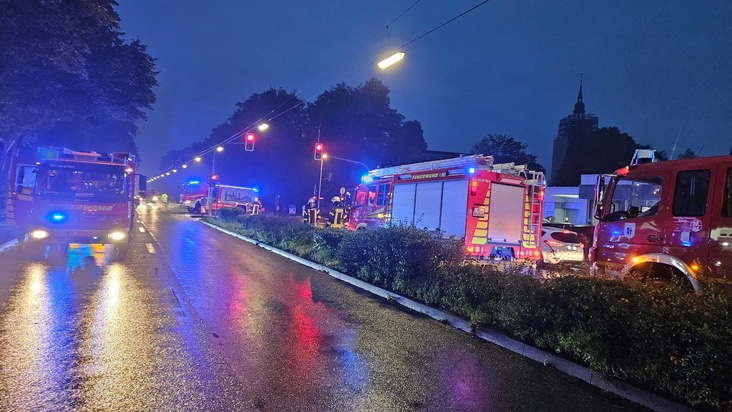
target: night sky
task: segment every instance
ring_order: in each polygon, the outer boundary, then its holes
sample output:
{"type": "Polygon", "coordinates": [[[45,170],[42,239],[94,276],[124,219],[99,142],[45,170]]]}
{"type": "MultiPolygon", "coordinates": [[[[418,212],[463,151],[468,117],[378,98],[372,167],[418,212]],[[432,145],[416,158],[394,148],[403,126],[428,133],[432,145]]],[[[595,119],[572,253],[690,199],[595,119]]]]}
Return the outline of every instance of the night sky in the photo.
{"type": "Polygon", "coordinates": [[[616,126],[639,142],[670,153],[678,136],[675,155],[689,148],[704,156],[728,154],[732,144],[732,3],[727,0],[575,0],[493,0],[405,47],[406,60],[385,72],[375,66],[381,58],[476,5],[480,0],[421,0],[392,24],[415,0],[324,1],[234,0],[199,2],[173,0],[120,1],[121,26],[128,39],[139,38],[157,60],[159,87],[155,89],[158,99],[146,122],[139,122],[138,140],[145,173],[157,173],[160,156],[203,139],[234,112],[236,103],[273,86],[297,93],[300,98],[311,101],[341,81],[355,87],[374,76],[391,89],[391,105],[409,120],[420,120],[429,150],[466,152],[487,133],[514,135],[548,170],[551,166],[551,149],[560,119],[572,112],[582,74],[586,111],[599,115],[600,127],[616,126]]]}

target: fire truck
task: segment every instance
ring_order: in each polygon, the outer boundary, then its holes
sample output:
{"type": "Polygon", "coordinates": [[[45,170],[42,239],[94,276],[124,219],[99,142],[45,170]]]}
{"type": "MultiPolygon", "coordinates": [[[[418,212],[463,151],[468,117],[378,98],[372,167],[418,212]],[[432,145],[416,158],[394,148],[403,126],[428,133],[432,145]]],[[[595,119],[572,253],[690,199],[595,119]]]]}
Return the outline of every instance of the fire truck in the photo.
{"type": "Polygon", "coordinates": [[[641,279],[667,281],[675,275],[687,280],[696,291],[705,282],[732,282],[732,155],[656,162],[653,150],[637,150],[630,165],[611,174],[599,176],[595,192],[595,218],[599,220],[595,228],[593,246],[590,251],[590,259],[594,273],[619,275],[638,274],[641,279]]]}
{"type": "Polygon", "coordinates": [[[353,197],[349,217],[348,227],[354,230],[371,227],[382,227],[395,224],[412,225],[434,231],[439,231],[444,235],[464,239],[467,254],[470,258],[490,260],[539,260],[541,256],[540,244],[545,180],[542,172],[528,170],[526,166],[512,163],[495,164],[492,156],[472,155],[457,158],[409,164],[372,170],[362,180],[353,197]]]}
{"type": "Polygon", "coordinates": [[[33,164],[17,164],[12,169],[9,208],[9,218],[18,226],[23,248],[27,252],[46,259],[53,253],[66,254],[69,243],[96,244],[114,244],[112,259],[119,260],[126,255],[133,234],[135,179],[135,156],[128,153],[104,153],[75,151],[63,148],[39,148],[37,161],[33,164]]]}
{"type": "Polygon", "coordinates": [[[201,213],[207,211],[208,197],[211,196],[211,212],[214,213],[222,208],[240,207],[249,211],[253,205],[258,204],[258,190],[254,188],[236,186],[220,184],[210,185],[206,182],[194,179],[185,182],[183,192],[180,196],[180,203],[188,208],[189,212],[194,213],[201,213]]]}

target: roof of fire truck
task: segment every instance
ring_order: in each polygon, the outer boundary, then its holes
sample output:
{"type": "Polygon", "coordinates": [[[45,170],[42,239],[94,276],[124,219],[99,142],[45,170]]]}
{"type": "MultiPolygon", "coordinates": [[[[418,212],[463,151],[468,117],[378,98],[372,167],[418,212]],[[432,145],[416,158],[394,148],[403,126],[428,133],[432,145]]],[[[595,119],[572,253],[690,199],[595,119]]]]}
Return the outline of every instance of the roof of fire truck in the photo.
{"type": "Polygon", "coordinates": [[[634,170],[650,172],[656,171],[675,170],[692,170],[698,168],[703,169],[722,161],[728,161],[732,159],[732,155],[717,156],[670,160],[666,161],[660,161],[655,156],[655,152],[652,150],[637,149],[634,154],[629,165],[619,169],[614,172],[618,175],[626,175],[630,170],[634,170]]]}
{"type": "Polygon", "coordinates": [[[527,165],[517,165],[514,163],[503,163],[499,164],[495,163],[493,156],[487,155],[477,154],[449,159],[438,160],[380,168],[369,171],[368,176],[372,178],[391,176],[397,174],[446,169],[465,169],[472,168],[475,170],[484,170],[507,174],[518,175],[527,172],[527,165]]]}
{"type": "Polygon", "coordinates": [[[38,157],[39,161],[59,160],[65,161],[78,162],[101,164],[108,164],[125,166],[129,166],[135,163],[135,155],[125,152],[106,152],[108,153],[74,151],[66,148],[46,147],[38,147],[38,157]]]}

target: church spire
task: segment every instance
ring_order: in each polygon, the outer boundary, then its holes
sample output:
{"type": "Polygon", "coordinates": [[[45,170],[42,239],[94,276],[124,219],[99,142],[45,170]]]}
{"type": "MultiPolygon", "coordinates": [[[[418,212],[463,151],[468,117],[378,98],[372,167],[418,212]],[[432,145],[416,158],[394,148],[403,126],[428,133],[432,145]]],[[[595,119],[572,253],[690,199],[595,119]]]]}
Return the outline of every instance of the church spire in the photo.
{"type": "Polygon", "coordinates": [[[585,113],[585,107],[583,101],[582,84],[583,78],[583,74],[581,74],[579,91],[576,104],[575,103],[574,110],[574,114],[575,116],[584,117],[585,113]]]}

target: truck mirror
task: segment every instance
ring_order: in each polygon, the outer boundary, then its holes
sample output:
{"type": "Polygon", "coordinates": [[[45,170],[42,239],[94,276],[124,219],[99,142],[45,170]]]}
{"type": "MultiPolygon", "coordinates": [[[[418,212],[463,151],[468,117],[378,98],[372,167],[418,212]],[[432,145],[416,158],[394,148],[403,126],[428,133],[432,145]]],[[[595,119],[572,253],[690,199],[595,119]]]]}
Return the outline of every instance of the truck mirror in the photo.
{"type": "Polygon", "coordinates": [[[605,179],[606,175],[599,174],[597,178],[597,182],[595,190],[594,199],[594,213],[593,215],[595,219],[602,220],[603,214],[603,205],[605,194],[606,186],[605,179]]]}
{"type": "Polygon", "coordinates": [[[146,193],[146,185],[147,181],[146,176],[142,175],[139,175],[138,190],[141,193],[146,193]]]}
{"type": "Polygon", "coordinates": [[[23,185],[21,184],[17,184],[16,187],[15,192],[19,194],[22,194],[23,190],[23,185]]]}

